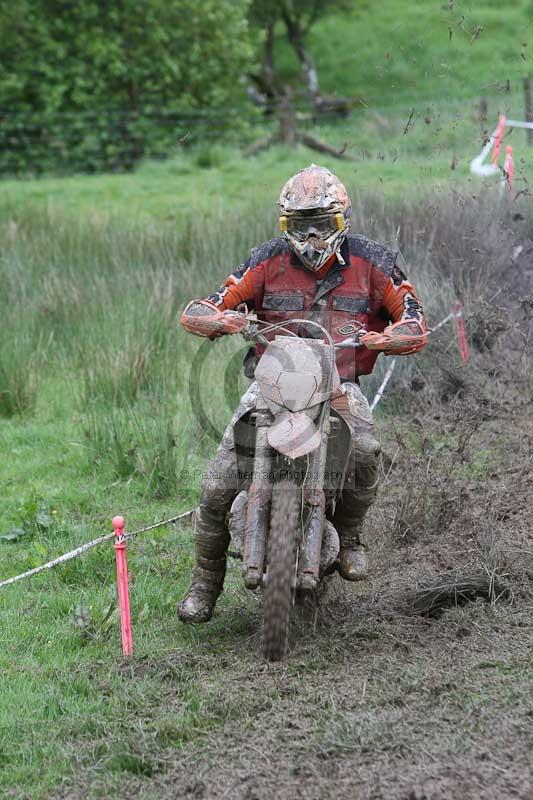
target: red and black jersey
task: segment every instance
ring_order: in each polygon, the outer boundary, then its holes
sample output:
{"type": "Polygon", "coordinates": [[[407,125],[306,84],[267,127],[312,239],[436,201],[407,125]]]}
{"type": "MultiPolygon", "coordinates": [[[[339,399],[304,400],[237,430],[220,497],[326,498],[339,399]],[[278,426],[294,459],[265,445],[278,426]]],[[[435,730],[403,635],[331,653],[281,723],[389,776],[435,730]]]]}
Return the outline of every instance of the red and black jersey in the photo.
{"type": "MultiPolygon", "coordinates": [[[[411,284],[396,264],[397,253],[389,248],[359,235],[348,235],[341,248],[341,259],[333,258],[332,262],[314,273],[304,267],[282,237],[276,238],[253,249],[247,261],[227,278],[222,287],[207,298],[222,309],[234,309],[244,302],[254,309],[260,319],[270,322],[279,322],[290,319],[304,319],[317,321],[328,330],[336,342],[344,340],[358,325],[368,331],[381,332],[391,322],[416,319],[426,328],[422,306],[411,284]]],[[[372,371],[378,354],[376,351],[343,349],[337,353],[337,365],[341,378],[353,380],[372,371]]],[[[300,335],[317,337],[312,325],[299,331],[300,335]]]]}

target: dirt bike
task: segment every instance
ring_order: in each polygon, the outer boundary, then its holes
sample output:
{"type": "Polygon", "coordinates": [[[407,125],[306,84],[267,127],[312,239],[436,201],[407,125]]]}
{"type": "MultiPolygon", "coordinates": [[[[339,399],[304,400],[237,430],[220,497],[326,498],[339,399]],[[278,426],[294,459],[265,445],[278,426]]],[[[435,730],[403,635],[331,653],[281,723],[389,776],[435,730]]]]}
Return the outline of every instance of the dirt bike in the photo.
{"type": "Polygon", "coordinates": [[[346,478],[351,446],[351,434],[347,422],[330,404],[340,386],[335,354],[337,349],[364,347],[390,354],[408,354],[416,352],[426,344],[428,333],[419,320],[400,320],[382,331],[365,331],[357,320],[347,321],[339,331],[349,338],[335,344],[328,330],[314,320],[292,319],[274,323],[265,322],[250,314],[218,309],[212,302],[194,300],[183,311],[181,322],[192,333],[211,338],[227,333],[240,333],[264,350],[255,369],[256,388],[252,404],[232,420],[240,490],[230,512],[231,553],[243,559],[244,584],[249,590],[263,589],[263,651],[268,660],[278,660],[285,655],[291,609],[296,598],[316,595],[325,576],[335,570],[340,549],[339,536],[331,521],[346,478]]]}
{"type": "MultiPolygon", "coordinates": [[[[240,331],[249,340],[265,348],[255,369],[256,389],[255,403],[235,423],[233,428],[240,490],[230,512],[231,554],[242,559],[244,583],[248,590],[263,590],[263,624],[262,647],[264,656],[271,661],[281,660],[286,652],[291,611],[296,599],[305,600],[316,595],[324,578],[335,571],[340,547],[339,537],[330,519],[342,492],[350,451],[350,431],[345,419],[329,405],[332,397],[341,384],[335,361],[335,350],[346,347],[357,348],[362,330],[343,342],[335,344],[327,330],[316,322],[296,319],[276,324],[263,323],[251,315],[245,315],[248,324],[240,331]],[[321,339],[298,336],[293,327],[319,332],[321,339]],[[273,340],[266,339],[267,334],[277,334],[273,340]]],[[[227,321],[229,332],[235,332],[236,315],[227,321]]]]}

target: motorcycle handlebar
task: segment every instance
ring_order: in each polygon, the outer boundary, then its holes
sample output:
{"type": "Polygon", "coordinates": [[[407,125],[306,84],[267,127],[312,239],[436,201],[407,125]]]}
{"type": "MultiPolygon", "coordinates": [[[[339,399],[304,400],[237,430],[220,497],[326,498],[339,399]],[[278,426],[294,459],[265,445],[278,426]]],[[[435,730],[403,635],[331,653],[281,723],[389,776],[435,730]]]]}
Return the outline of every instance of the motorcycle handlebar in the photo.
{"type": "Polygon", "coordinates": [[[213,339],[222,335],[241,333],[246,338],[264,345],[269,344],[265,334],[276,332],[298,338],[297,333],[288,329],[292,325],[299,325],[312,326],[319,329],[322,335],[333,351],[346,348],[356,348],[364,346],[359,342],[359,337],[367,332],[363,329],[354,332],[353,336],[336,343],[327,329],[318,322],[308,319],[291,319],[276,323],[270,323],[260,320],[246,309],[246,313],[232,310],[226,310],[222,311],[208,301],[199,301],[193,300],[187,306],[182,314],[180,321],[186,330],[197,335],[213,339]]]}
{"type": "Polygon", "coordinates": [[[247,318],[249,323],[247,328],[242,330],[243,335],[247,338],[260,341],[258,342],[265,345],[268,341],[264,335],[264,333],[278,331],[297,337],[297,335],[285,327],[292,324],[300,324],[311,325],[319,328],[330,345],[334,350],[350,348],[354,349],[363,347],[364,345],[358,341],[359,337],[365,334],[366,330],[362,329],[352,336],[340,342],[335,343],[326,328],[313,320],[297,319],[293,319],[273,324],[258,320],[255,315],[239,315],[247,318]],[[264,325],[265,327],[258,331],[253,330],[255,325],[264,325]]]}

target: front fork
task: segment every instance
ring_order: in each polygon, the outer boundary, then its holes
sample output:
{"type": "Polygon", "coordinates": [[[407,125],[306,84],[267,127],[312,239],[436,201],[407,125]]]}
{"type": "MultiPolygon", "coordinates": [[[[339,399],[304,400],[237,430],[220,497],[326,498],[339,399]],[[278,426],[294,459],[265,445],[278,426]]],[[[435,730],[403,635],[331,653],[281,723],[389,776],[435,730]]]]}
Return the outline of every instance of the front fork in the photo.
{"type": "Polygon", "coordinates": [[[328,441],[330,430],[329,414],[330,410],[330,404],[328,400],[322,412],[324,421],[321,431],[321,444],[313,453],[310,466],[309,476],[304,485],[304,501],[309,510],[305,525],[299,557],[297,586],[304,591],[314,591],[318,586],[319,582],[320,560],[325,520],[325,495],[324,488],[328,441]]]}
{"type": "MultiPolygon", "coordinates": [[[[267,439],[268,428],[271,422],[272,416],[268,410],[258,409],[255,414],[256,440],[254,462],[254,470],[248,496],[246,524],[243,552],[243,569],[245,586],[249,589],[255,589],[262,585],[267,538],[269,529],[272,488],[272,451],[267,439]]],[[[320,559],[325,519],[325,497],[324,486],[328,440],[330,429],[329,417],[330,405],[329,400],[323,412],[325,421],[322,427],[321,443],[311,456],[309,475],[304,484],[304,501],[309,510],[299,551],[297,587],[305,591],[311,591],[317,588],[319,581],[320,559]]]]}
{"type": "Polygon", "coordinates": [[[272,416],[268,410],[257,410],[255,414],[256,438],[252,480],[248,493],[247,512],[243,551],[243,562],[244,582],[247,589],[255,589],[262,585],[265,555],[269,527],[272,490],[272,452],[267,440],[267,435],[272,416]]]}

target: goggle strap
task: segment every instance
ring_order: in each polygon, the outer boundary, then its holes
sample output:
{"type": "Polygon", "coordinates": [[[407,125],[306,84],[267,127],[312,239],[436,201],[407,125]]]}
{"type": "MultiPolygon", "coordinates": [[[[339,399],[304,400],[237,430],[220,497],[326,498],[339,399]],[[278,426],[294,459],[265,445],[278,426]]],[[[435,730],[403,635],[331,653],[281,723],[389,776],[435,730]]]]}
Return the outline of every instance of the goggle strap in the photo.
{"type": "Polygon", "coordinates": [[[339,212],[339,213],[335,214],[335,219],[338,231],[342,231],[346,229],[346,225],[343,214],[339,212]]]}

